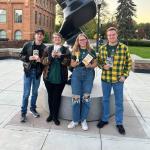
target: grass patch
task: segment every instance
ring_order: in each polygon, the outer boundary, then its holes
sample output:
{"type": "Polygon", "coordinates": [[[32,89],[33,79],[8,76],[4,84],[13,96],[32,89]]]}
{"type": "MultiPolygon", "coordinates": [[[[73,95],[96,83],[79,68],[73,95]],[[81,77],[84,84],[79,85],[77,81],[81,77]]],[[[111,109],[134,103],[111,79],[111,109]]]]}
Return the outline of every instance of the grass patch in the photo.
{"type": "Polygon", "coordinates": [[[150,58],[150,47],[141,47],[129,46],[129,51],[130,49],[131,54],[135,54],[143,58],[150,58]]]}

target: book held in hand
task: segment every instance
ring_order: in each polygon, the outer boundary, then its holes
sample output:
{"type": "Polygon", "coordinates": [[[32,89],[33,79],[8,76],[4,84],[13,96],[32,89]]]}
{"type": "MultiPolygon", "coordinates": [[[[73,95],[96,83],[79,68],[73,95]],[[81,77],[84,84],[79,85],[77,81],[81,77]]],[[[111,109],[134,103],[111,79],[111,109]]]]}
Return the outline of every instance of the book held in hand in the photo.
{"type": "Polygon", "coordinates": [[[82,60],[82,64],[83,62],[85,66],[86,64],[86,66],[93,60],[93,56],[92,56],[89,54],[85,55],[87,56],[82,60]]]}
{"type": "Polygon", "coordinates": [[[39,56],[39,50],[35,49],[34,51],[33,49],[33,57],[35,55],[39,56]]]}
{"type": "Polygon", "coordinates": [[[54,45],[54,51],[55,53],[60,52],[61,45],[54,45]]]}
{"type": "Polygon", "coordinates": [[[110,67],[113,67],[113,58],[111,57],[107,57],[106,62],[106,64],[110,65],[110,67]]]}

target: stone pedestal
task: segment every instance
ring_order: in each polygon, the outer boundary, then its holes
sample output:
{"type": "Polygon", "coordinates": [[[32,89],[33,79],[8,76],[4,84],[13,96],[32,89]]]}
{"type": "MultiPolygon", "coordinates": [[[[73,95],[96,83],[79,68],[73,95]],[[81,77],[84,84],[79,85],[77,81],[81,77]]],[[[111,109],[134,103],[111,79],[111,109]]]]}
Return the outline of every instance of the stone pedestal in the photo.
{"type": "MultiPolygon", "coordinates": [[[[102,112],[102,95],[101,82],[100,75],[100,71],[97,67],[96,72],[96,76],[94,82],[93,88],[92,90],[91,97],[92,101],[90,110],[87,121],[95,121],[100,119],[102,112]]],[[[61,106],[60,108],[59,117],[62,119],[68,120],[72,120],[72,98],[71,87],[70,85],[66,85],[62,94],[61,106]]],[[[47,93],[47,92],[43,84],[42,84],[39,92],[38,103],[38,105],[42,106],[45,111],[49,112],[48,106],[47,93]]],[[[114,95],[112,91],[110,98],[110,113],[111,117],[113,115],[115,110],[114,107],[115,107],[114,100],[114,95]]]]}
{"type": "Polygon", "coordinates": [[[132,70],[133,72],[144,73],[150,73],[150,59],[145,59],[133,54],[131,55],[132,59],[132,70]]]}

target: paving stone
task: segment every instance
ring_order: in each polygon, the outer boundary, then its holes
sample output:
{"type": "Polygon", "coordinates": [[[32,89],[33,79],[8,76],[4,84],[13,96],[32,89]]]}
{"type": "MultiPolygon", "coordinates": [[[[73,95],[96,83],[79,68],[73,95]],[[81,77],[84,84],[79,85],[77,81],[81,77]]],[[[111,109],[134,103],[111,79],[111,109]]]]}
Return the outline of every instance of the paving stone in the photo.
{"type": "Polygon", "coordinates": [[[41,148],[43,144],[46,137],[46,133],[44,132],[40,133],[36,132],[18,131],[14,131],[6,129],[0,129],[0,149],[3,150],[41,150],[41,148]]]}
{"type": "Polygon", "coordinates": [[[14,106],[0,105],[0,117],[1,115],[0,120],[0,124],[1,124],[6,120],[14,113],[16,112],[18,108],[14,106]]]}
{"type": "Polygon", "coordinates": [[[110,136],[110,138],[108,135],[108,137],[104,135],[104,137],[102,134],[102,149],[106,150],[110,150],[110,147],[113,150],[149,150],[150,146],[150,139],[138,139],[134,138],[136,139],[131,138],[117,137],[110,136]]]}
{"type": "Polygon", "coordinates": [[[48,136],[43,148],[43,150],[51,150],[49,149],[56,150],[61,150],[59,149],[67,150],[92,150],[90,149],[95,150],[99,150],[101,149],[101,145],[100,140],[99,138],[89,137],[78,135],[72,135],[60,132],[55,131],[53,130],[48,136]],[[58,143],[60,144],[55,144],[58,143]]]}

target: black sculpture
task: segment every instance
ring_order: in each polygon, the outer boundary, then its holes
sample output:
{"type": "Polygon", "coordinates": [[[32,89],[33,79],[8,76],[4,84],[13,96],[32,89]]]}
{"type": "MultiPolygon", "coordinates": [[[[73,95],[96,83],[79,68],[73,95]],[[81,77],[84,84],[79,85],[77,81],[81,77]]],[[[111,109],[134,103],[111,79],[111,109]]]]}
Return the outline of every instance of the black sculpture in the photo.
{"type": "Polygon", "coordinates": [[[80,27],[89,21],[93,18],[95,17],[96,13],[96,5],[94,1],[95,0],[56,0],[59,5],[60,5],[63,10],[64,15],[64,19],[63,23],[59,32],[67,42],[68,44],[72,44],[79,33],[81,33],[80,27]]]}

